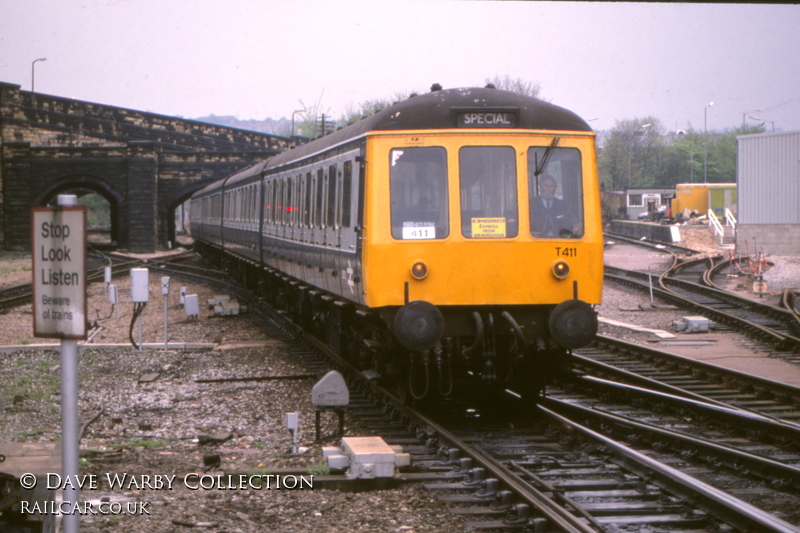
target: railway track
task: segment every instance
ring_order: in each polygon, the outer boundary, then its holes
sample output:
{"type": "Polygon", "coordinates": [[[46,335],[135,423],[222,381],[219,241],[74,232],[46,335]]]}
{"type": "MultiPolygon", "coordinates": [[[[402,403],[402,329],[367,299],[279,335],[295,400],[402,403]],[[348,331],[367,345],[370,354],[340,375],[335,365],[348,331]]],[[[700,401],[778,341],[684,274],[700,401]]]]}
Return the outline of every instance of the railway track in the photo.
{"type": "Polygon", "coordinates": [[[644,238],[638,239],[606,231],[604,234],[606,238],[606,242],[611,241],[621,242],[647,248],[653,251],[667,252],[677,255],[693,256],[702,252],[670,243],[651,241],[644,238]]]}
{"type": "Polygon", "coordinates": [[[650,276],[646,273],[607,266],[605,268],[605,279],[614,283],[632,287],[641,291],[650,292],[661,300],[677,306],[690,309],[717,323],[745,333],[784,352],[787,357],[800,350],[800,323],[794,313],[789,310],[765,304],[689,280],[684,278],[702,278],[705,271],[714,264],[712,259],[706,259],[699,262],[694,262],[682,269],[672,269],[657,278],[650,276]],[[675,270],[681,273],[681,278],[674,277],[669,273],[675,270]]]}
{"type": "MultiPolygon", "coordinates": [[[[675,465],[666,454],[656,459],[621,442],[620,436],[608,437],[582,423],[586,413],[572,413],[554,397],[559,389],[549,390],[547,400],[539,407],[538,422],[531,428],[511,429],[520,419],[508,415],[520,409],[514,394],[505,395],[499,403],[442,402],[434,411],[426,413],[413,409],[348,364],[277,311],[270,309],[257,299],[247,302],[269,326],[269,334],[288,343],[307,368],[320,376],[333,367],[344,374],[354,392],[350,414],[392,444],[401,444],[414,458],[414,470],[403,474],[404,480],[423,483],[428,490],[436,491],[439,498],[452,504],[451,512],[468,518],[468,526],[475,529],[580,532],[635,530],[648,524],[666,528],[699,531],[735,530],[746,531],[800,531],[795,527],[690,475],[709,470],[687,460],[686,465],[675,465]]],[[[750,466],[746,472],[732,468],[732,482],[739,482],[757,468],[750,466]]],[[[727,466],[732,460],[721,454],[709,459],[705,453],[704,459],[727,466]]],[[[780,471],[770,474],[782,484],[788,474],[780,471]]],[[[632,426],[630,416],[623,422],[632,426]]],[[[761,424],[770,419],[762,416],[761,424]]]]}
{"type": "MultiPolygon", "coordinates": [[[[644,432],[634,425],[634,409],[622,407],[617,420],[585,423],[589,416],[579,409],[573,392],[555,387],[548,389],[548,399],[539,407],[538,422],[531,425],[512,415],[520,410],[514,395],[504,395],[500,403],[442,402],[434,412],[422,413],[404,404],[389,391],[382,389],[375,380],[369,380],[287,319],[286,314],[270,308],[233,283],[226,275],[185,265],[176,266],[164,261],[148,261],[147,266],[168,275],[230,291],[258,315],[268,335],[284,341],[311,372],[321,375],[334,367],[348,377],[351,391],[350,415],[392,444],[402,444],[414,457],[414,469],[401,475],[405,481],[421,483],[451,505],[451,512],[467,519],[469,527],[484,530],[556,531],[561,532],[645,531],[649,527],[698,531],[800,531],[795,527],[715,487],[697,481],[693,475],[707,473],[716,462],[732,472],[729,483],[751,480],[758,467],[722,456],[700,455],[706,464],[697,466],[697,454],[678,464],[665,447],[654,457],[646,447],[657,447],[645,439],[631,437],[644,432]],[[572,394],[566,406],[556,402],[572,394]],[[604,425],[618,430],[604,435],[604,425]],[[628,439],[646,448],[637,451],[628,439]]],[[[743,402],[761,400],[763,395],[755,389],[736,400],[743,405],[728,407],[738,415],[748,412],[743,402]]],[[[786,472],[770,473],[781,494],[795,487],[786,472]]],[[[612,387],[614,398],[630,383],[620,379],[610,386],[597,378],[590,388],[612,387]]],[[[794,444],[794,436],[787,432],[780,442],[794,444]]],[[[779,398],[795,397],[788,391],[772,393],[779,398]]],[[[715,405],[704,396],[696,396],[697,403],[715,405]]],[[[766,425],[770,414],[757,419],[766,425]]],[[[788,400],[775,406],[793,407],[788,400]]],[[[762,427],[760,433],[777,434],[762,427]]],[[[582,403],[600,402],[590,398],[582,403]]]]}
{"type": "MultiPolygon", "coordinates": [[[[89,283],[104,280],[106,267],[112,267],[112,278],[129,273],[129,269],[155,265],[161,265],[165,264],[178,265],[197,256],[190,252],[172,255],[167,258],[151,261],[145,259],[133,257],[115,253],[101,253],[90,250],[87,256],[88,260],[87,275],[89,283]]],[[[33,283],[26,283],[0,289],[0,310],[9,308],[28,303],[32,297],[33,283]]],[[[179,266],[175,266],[176,272],[179,266]]],[[[187,270],[191,268],[186,266],[187,270]]]]}

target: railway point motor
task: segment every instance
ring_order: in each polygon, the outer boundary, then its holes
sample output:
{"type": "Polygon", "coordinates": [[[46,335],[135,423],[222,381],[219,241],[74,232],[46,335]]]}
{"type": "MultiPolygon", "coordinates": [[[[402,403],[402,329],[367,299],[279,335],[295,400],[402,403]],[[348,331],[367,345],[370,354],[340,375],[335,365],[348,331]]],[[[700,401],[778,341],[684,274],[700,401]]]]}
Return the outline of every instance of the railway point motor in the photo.
{"type": "Polygon", "coordinates": [[[411,455],[403,452],[401,446],[389,446],[381,437],[343,437],[342,442],[342,447],[329,446],[323,447],[323,456],[327,461],[330,468],[335,469],[348,468],[347,476],[352,479],[389,478],[394,476],[396,467],[405,467],[411,465],[411,455]]]}
{"type": "Polygon", "coordinates": [[[312,403],[315,407],[315,442],[320,442],[321,438],[320,419],[322,411],[333,411],[337,414],[339,422],[338,435],[344,435],[344,421],[345,411],[349,403],[349,390],[342,374],[337,371],[330,371],[313,386],[312,391],[312,403]]]}
{"type": "Polygon", "coordinates": [[[710,322],[707,318],[700,316],[689,316],[685,317],[684,316],[682,321],[678,321],[673,324],[676,330],[686,333],[708,333],[710,326],[710,322]]]}

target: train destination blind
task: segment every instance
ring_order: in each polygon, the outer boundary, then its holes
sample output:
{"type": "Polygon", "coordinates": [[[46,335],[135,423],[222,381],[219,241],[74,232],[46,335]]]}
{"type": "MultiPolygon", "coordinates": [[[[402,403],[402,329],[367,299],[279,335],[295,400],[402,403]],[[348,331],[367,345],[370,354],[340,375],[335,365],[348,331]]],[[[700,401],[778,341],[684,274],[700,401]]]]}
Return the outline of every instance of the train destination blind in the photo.
{"type": "Polygon", "coordinates": [[[457,113],[457,123],[458,127],[467,128],[515,128],[517,123],[516,118],[516,113],[507,111],[465,111],[457,113]]]}
{"type": "Polygon", "coordinates": [[[86,207],[32,208],[32,249],[34,336],[68,339],[86,339],[86,207]]]}

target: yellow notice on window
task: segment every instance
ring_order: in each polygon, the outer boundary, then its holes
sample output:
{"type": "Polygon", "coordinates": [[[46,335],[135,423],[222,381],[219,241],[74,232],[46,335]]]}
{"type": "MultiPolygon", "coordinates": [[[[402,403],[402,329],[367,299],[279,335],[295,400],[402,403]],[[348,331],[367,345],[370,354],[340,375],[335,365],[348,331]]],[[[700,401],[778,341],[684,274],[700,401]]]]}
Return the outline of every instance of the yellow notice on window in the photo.
{"type": "Polygon", "coordinates": [[[506,218],[472,218],[472,238],[506,238],[506,218]]]}

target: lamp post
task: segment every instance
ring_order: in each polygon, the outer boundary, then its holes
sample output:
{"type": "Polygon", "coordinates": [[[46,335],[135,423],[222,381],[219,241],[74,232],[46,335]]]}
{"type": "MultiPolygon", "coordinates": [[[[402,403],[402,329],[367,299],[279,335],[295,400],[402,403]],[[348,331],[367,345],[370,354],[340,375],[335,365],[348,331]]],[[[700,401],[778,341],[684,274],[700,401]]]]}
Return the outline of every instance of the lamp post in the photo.
{"type": "Polygon", "coordinates": [[[759,121],[770,122],[771,124],[772,132],[774,132],[775,131],[774,126],[774,121],[772,121],[760,118],[759,117],[749,116],[748,118],[759,121]]]}
{"type": "Polygon", "coordinates": [[[31,88],[31,92],[34,92],[34,81],[35,71],[34,66],[35,68],[35,63],[42,61],[46,61],[48,59],[46,58],[41,58],[34,60],[32,63],[32,73],[31,88]]]}
{"type": "Polygon", "coordinates": [[[303,110],[297,110],[293,112],[292,117],[292,128],[291,135],[294,136],[295,132],[295,116],[298,112],[299,113],[303,112],[303,110]]]}
{"type": "Polygon", "coordinates": [[[741,113],[743,114],[742,122],[742,127],[744,130],[745,124],[745,117],[751,113],[760,113],[763,111],[760,109],[755,110],[741,113]]]}
{"type": "Polygon", "coordinates": [[[704,109],[704,136],[706,141],[703,145],[704,149],[704,183],[707,183],[707,146],[706,148],[707,142],[707,111],[709,107],[713,106],[713,102],[710,102],[704,109]]]}

